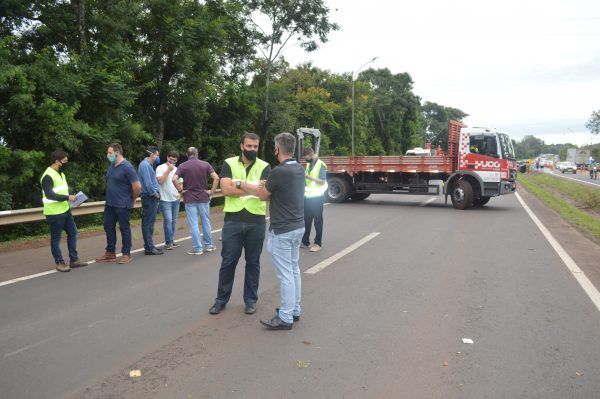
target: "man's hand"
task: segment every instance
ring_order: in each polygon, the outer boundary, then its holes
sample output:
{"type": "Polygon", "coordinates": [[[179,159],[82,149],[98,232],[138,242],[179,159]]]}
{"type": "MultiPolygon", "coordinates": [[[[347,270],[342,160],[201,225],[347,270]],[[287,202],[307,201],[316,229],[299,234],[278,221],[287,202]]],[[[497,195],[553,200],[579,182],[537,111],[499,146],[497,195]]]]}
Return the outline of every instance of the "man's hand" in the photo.
{"type": "Polygon", "coordinates": [[[175,167],[174,165],[169,162],[168,163],[168,167],[167,165],[168,172],[172,171],[175,167]]]}
{"type": "Polygon", "coordinates": [[[78,198],[74,195],[68,195],[68,200],[72,202],[77,200],[75,199],[78,198]]]}
{"type": "Polygon", "coordinates": [[[266,184],[266,180],[260,180],[258,184],[258,188],[261,189],[263,189],[264,188],[266,184]]]}

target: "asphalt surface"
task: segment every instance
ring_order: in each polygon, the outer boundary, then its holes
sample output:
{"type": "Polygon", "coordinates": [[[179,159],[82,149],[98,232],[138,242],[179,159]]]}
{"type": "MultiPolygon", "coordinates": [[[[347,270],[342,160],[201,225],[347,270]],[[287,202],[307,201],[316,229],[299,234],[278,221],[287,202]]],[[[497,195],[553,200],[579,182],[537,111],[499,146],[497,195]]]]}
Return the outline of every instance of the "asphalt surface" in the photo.
{"type": "Polygon", "coordinates": [[[553,170],[553,171],[546,169],[547,172],[558,177],[585,184],[586,186],[595,188],[600,189],[600,179],[590,179],[589,172],[585,171],[579,171],[575,174],[567,172],[563,173],[557,170],[553,170]]]}
{"type": "MultiPolygon", "coordinates": [[[[336,254],[370,234],[380,234],[316,274],[303,274],[303,315],[292,331],[264,331],[258,319],[271,317],[278,303],[279,285],[265,248],[262,260],[260,296],[257,315],[245,316],[242,303],[243,264],[239,265],[233,296],[225,311],[216,317],[207,314],[215,295],[220,256],[217,251],[197,257],[185,255],[184,246],[161,257],[138,257],[131,265],[97,264],[65,274],[58,273],[0,287],[0,397],[5,398],[434,398],[597,398],[600,391],[600,313],[513,196],[492,199],[487,207],[465,211],[454,210],[440,198],[408,196],[372,196],[363,202],[330,205],[325,208],[325,238],[322,252],[301,254],[301,267],[304,271],[336,254]],[[129,378],[130,370],[140,370],[141,377],[129,378]],[[474,344],[464,344],[462,338],[471,338],[474,344]]],[[[599,247],[591,247],[592,259],[600,259],[599,247]]]]}

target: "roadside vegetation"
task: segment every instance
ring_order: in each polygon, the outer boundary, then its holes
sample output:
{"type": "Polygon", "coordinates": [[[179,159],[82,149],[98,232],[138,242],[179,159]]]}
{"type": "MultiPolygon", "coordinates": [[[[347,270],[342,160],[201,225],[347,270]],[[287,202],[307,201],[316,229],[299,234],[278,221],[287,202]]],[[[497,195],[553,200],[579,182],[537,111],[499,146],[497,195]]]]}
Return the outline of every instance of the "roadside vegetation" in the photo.
{"type": "Polygon", "coordinates": [[[600,191],[596,189],[586,187],[579,183],[567,181],[555,177],[540,173],[527,173],[518,175],[519,183],[525,187],[525,189],[536,196],[548,206],[559,213],[564,219],[584,232],[600,240],[600,191]]]}

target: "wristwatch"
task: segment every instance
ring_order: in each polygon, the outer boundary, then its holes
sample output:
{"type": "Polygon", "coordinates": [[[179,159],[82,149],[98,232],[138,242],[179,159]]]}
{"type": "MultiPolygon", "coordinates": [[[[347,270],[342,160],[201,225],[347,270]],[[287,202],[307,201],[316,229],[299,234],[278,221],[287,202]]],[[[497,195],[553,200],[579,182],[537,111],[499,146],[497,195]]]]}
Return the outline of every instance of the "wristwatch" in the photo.
{"type": "Polygon", "coordinates": [[[243,182],[239,181],[236,181],[236,184],[235,185],[237,189],[241,189],[241,183],[243,182]]]}

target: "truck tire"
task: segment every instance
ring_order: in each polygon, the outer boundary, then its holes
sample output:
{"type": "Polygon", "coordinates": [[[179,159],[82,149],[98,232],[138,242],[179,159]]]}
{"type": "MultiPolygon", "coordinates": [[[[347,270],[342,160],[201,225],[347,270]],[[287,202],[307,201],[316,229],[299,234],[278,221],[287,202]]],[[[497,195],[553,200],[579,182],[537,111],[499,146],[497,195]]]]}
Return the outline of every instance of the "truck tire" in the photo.
{"type": "Polygon", "coordinates": [[[350,198],[351,201],[361,201],[365,199],[370,196],[370,193],[354,193],[356,194],[352,194],[350,198]]]}
{"type": "Polygon", "coordinates": [[[328,202],[335,203],[339,203],[343,202],[349,198],[350,194],[350,185],[347,180],[340,177],[332,177],[327,180],[328,184],[328,188],[325,194],[325,198],[328,202]]]}
{"type": "Polygon", "coordinates": [[[475,206],[483,206],[488,203],[491,198],[492,197],[486,196],[478,198],[477,198],[473,200],[474,207],[475,206]]]}
{"type": "Polygon", "coordinates": [[[463,179],[454,184],[451,194],[451,198],[454,208],[462,210],[468,209],[472,205],[473,197],[473,190],[471,185],[468,181],[463,179]]]}

